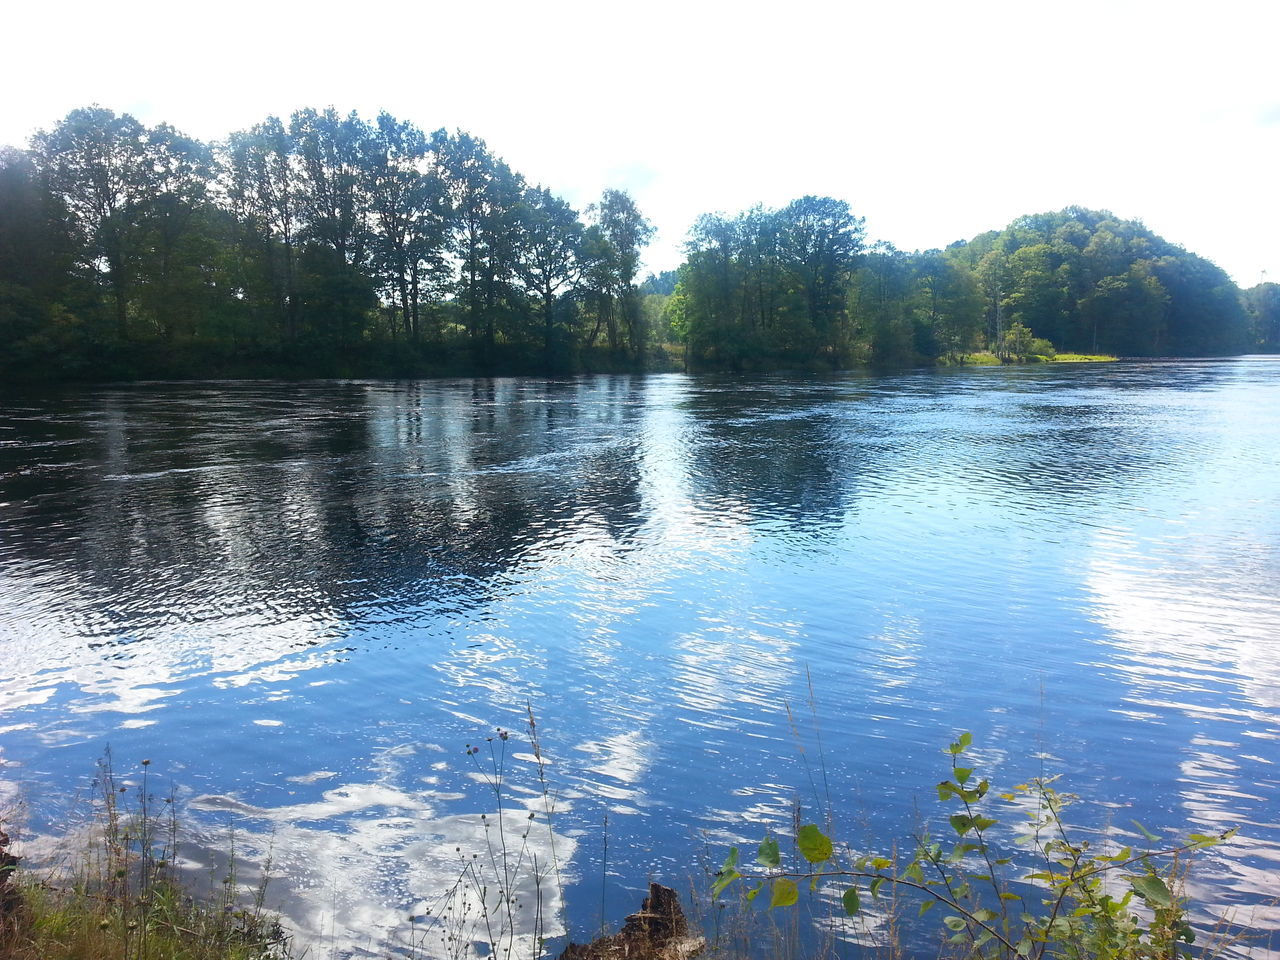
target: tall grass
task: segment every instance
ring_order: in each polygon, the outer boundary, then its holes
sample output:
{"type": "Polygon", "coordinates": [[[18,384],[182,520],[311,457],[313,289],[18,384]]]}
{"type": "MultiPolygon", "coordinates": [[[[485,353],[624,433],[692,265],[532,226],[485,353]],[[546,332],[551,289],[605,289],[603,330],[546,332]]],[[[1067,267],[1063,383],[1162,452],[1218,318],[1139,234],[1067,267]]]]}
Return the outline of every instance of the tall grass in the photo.
{"type": "Polygon", "coordinates": [[[557,797],[546,777],[547,762],[538,733],[537,722],[530,706],[524,734],[532,754],[538,784],[521,804],[514,800],[510,783],[512,732],[501,728],[478,744],[467,744],[466,751],[480,779],[492,794],[496,814],[480,814],[484,842],[480,850],[468,851],[456,846],[458,860],[455,878],[427,907],[422,915],[413,917],[412,950],[415,955],[443,956],[453,960],[478,954],[501,960],[532,960],[543,955],[549,942],[549,913],[563,902],[564,884],[554,828],[557,797]],[[532,836],[534,831],[545,832],[545,846],[532,836]]]}
{"type": "Polygon", "coordinates": [[[116,775],[109,752],[99,763],[91,797],[92,818],[80,838],[61,863],[41,872],[16,871],[11,875],[17,897],[0,931],[0,960],[277,960],[288,955],[288,941],[276,919],[264,909],[265,888],[261,885],[247,904],[238,901],[235,873],[222,877],[213,897],[194,898],[179,881],[173,866],[178,850],[178,825],[172,795],[154,796],[149,760],[142,761],[139,775],[128,783],[116,775]]]}

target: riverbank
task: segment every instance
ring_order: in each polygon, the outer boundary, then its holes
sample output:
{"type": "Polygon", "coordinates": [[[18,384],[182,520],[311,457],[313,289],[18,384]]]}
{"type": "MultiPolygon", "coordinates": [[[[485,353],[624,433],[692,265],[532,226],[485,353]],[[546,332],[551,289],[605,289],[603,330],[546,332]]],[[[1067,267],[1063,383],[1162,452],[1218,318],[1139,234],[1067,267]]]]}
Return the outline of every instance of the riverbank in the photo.
{"type": "MultiPolygon", "coordinates": [[[[955,836],[936,834],[884,856],[870,853],[804,819],[797,805],[795,836],[764,835],[754,856],[731,846],[722,866],[690,891],[691,904],[713,924],[707,937],[688,922],[677,891],[650,880],[646,900],[615,935],[603,929],[588,944],[575,944],[563,929],[554,933],[541,885],[561,886],[560,866],[551,871],[526,854],[525,838],[544,823],[531,811],[521,834],[487,835],[487,857],[465,862],[458,880],[418,916],[407,916],[408,940],[369,928],[364,953],[440,957],[504,956],[510,960],[686,960],[704,953],[729,960],[789,958],[812,939],[823,954],[852,932],[899,957],[938,939],[903,919],[942,906],[940,934],[951,944],[948,955],[976,960],[1042,960],[1067,954],[1079,960],[1131,960],[1151,956],[1190,958],[1188,946],[1196,941],[1188,876],[1193,853],[1231,841],[1236,829],[1169,841],[1138,827],[1142,836],[1089,848],[1062,816],[1073,798],[1056,790],[1053,778],[1032,780],[1000,794],[970,765],[971,734],[965,732],[945,749],[937,799],[955,836]],[[814,926],[813,935],[780,934],[774,911],[814,926]],[[1015,834],[1031,848],[1025,864],[1008,847],[1015,834]],[[1004,909],[1009,901],[1021,901],[1018,920],[1004,909]],[[531,876],[537,900],[523,903],[531,876]]],[[[138,780],[117,779],[108,757],[98,765],[90,827],[64,839],[65,862],[58,870],[22,871],[8,835],[0,828],[0,960],[285,960],[311,952],[311,943],[296,952],[278,917],[267,909],[266,880],[247,891],[237,877],[234,832],[223,850],[226,873],[202,896],[179,873],[179,824],[172,795],[158,799],[149,792],[147,761],[138,780]]],[[[511,731],[487,739],[499,813],[518,796],[503,779],[511,731]]],[[[1250,955],[1220,924],[1210,932],[1209,956],[1229,945],[1237,957],[1250,955]]],[[[536,760],[543,756],[531,714],[526,738],[536,760]]],[[[552,788],[540,774],[543,804],[554,805],[552,788]]]]}
{"type": "Polygon", "coordinates": [[[0,810],[0,960],[283,960],[290,955],[289,942],[277,917],[264,907],[265,886],[245,897],[233,871],[203,894],[183,879],[177,870],[179,825],[172,796],[158,798],[150,792],[149,761],[143,761],[141,776],[130,785],[115,776],[109,756],[99,763],[89,822],[58,840],[63,853],[57,865],[38,870],[25,869],[5,828],[12,829],[12,815],[0,810]]]}

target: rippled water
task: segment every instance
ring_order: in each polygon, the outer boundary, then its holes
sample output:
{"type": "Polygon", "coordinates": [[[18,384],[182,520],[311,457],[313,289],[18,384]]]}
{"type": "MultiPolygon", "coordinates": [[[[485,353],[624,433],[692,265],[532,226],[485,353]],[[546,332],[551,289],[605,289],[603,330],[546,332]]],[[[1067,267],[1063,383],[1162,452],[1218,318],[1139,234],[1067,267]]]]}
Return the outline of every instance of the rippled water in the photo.
{"type": "MultiPolygon", "coordinates": [[[[883,850],[911,835],[946,767],[938,749],[961,728],[974,731],[977,762],[999,786],[1058,771],[1082,800],[1071,816],[1091,828],[1133,833],[1132,818],[1162,835],[1240,825],[1240,839],[1201,862],[1192,889],[1204,907],[1271,931],[1280,923],[1280,496],[1280,359],[1040,367],[812,379],[655,377],[485,381],[153,384],[0,398],[0,779],[26,793],[34,829],[58,821],[108,743],[121,769],[146,756],[175,787],[200,835],[237,823],[239,853],[274,857],[276,901],[319,950],[373,947],[449,882],[461,849],[483,849],[500,819],[478,756],[463,751],[502,727],[518,731],[532,703],[558,804],[555,837],[532,833],[541,863],[561,863],[567,896],[549,902],[550,932],[587,936],[633,909],[649,876],[682,886],[728,843],[790,829],[794,801],[813,811],[829,797],[845,837],[883,850]]],[[[531,747],[507,742],[510,830],[542,802],[531,747]]],[[[208,865],[216,854],[193,843],[191,861],[208,865]]]]}

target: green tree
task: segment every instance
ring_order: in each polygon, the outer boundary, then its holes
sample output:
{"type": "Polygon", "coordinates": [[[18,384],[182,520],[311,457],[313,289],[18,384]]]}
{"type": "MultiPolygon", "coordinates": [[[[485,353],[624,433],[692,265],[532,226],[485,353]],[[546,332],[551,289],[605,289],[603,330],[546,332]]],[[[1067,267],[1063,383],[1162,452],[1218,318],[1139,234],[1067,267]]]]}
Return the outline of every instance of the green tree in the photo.
{"type": "Polygon", "coordinates": [[[139,316],[166,341],[173,341],[179,334],[194,337],[216,308],[214,301],[219,294],[212,289],[210,282],[217,259],[217,249],[223,238],[218,235],[217,214],[208,194],[215,175],[212,149],[164,124],[147,131],[145,146],[145,191],[137,206],[137,236],[134,248],[139,316]]]}
{"type": "Polygon", "coordinates": [[[1280,351],[1280,284],[1263,282],[1243,292],[1243,298],[1251,329],[1251,347],[1266,352],[1280,351]]]}
{"type": "Polygon", "coordinates": [[[555,314],[557,297],[577,280],[581,267],[579,256],[583,227],[577,215],[567,203],[542,187],[527,187],[519,211],[518,228],[520,233],[516,271],[531,293],[541,300],[542,342],[545,362],[553,364],[555,356],[555,314]]]}
{"type": "MultiPolygon", "coordinates": [[[[654,233],[654,228],[641,214],[632,197],[623,190],[607,189],[592,210],[601,234],[611,249],[611,256],[605,259],[613,267],[609,284],[616,307],[616,315],[621,319],[627,335],[627,346],[636,360],[642,360],[647,346],[647,336],[636,297],[635,280],[639,267],[641,250],[648,244],[654,233]]],[[[609,345],[616,351],[621,347],[615,333],[609,345]]]]}
{"type": "MultiPolygon", "coordinates": [[[[399,325],[408,339],[417,342],[421,336],[420,300],[424,288],[445,272],[448,215],[444,184],[435,165],[428,138],[413,124],[400,121],[383,111],[368,132],[360,151],[363,186],[373,223],[371,264],[387,297],[397,304],[399,325]]],[[[390,332],[394,339],[398,328],[394,322],[390,332]]]]}
{"type": "Polygon", "coordinates": [[[231,134],[224,149],[225,192],[240,233],[236,259],[237,287],[256,315],[255,334],[259,335],[267,326],[265,314],[271,318],[275,339],[293,343],[298,335],[298,303],[295,264],[297,241],[297,187],[293,164],[294,141],[282,121],[274,115],[247,131],[231,134]]]}
{"type": "Polygon", "coordinates": [[[1102,278],[1082,305],[1082,313],[1092,333],[1089,351],[1095,353],[1100,350],[1121,355],[1147,355],[1159,353],[1165,341],[1169,294],[1152,271],[1150,262],[1142,261],[1132,265],[1123,275],[1102,278]]]}
{"type": "Polygon", "coordinates": [[[369,140],[369,127],[353,112],[343,118],[331,106],[322,112],[309,108],[294,112],[290,122],[290,134],[295,160],[296,203],[304,239],[328,245],[348,264],[358,268],[363,266],[366,247],[368,202],[362,175],[361,148],[369,140]]]}
{"type": "Polygon", "coordinates": [[[129,337],[129,301],[132,283],[128,268],[137,236],[136,219],[140,207],[149,199],[150,185],[146,177],[147,151],[146,128],[133,117],[95,106],[72,111],[51,130],[38,132],[32,139],[33,156],[51,191],[68,212],[71,221],[83,242],[82,266],[102,285],[113,304],[117,337],[122,341],[129,337]]]}
{"type": "Polygon", "coordinates": [[[802,296],[808,323],[816,336],[819,349],[833,352],[839,347],[847,299],[847,278],[863,245],[864,219],[853,215],[846,202],[828,197],[806,196],[791,203],[780,212],[778,245],[783,266],[802,296]]]}

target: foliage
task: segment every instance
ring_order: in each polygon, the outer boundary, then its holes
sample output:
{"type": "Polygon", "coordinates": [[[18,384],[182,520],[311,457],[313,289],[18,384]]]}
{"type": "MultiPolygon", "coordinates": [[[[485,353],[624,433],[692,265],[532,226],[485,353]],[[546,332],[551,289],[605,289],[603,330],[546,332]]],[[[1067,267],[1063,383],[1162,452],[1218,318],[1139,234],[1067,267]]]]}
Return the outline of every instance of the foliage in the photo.
{"type": "Polygon", "coordinates": [[[680,352],[693,368],[744,369],[786,366],[829,369],[865,362],[886,366],[959,362],[981,350],[1009,359],[1050,355],[1008,335],[1020,327],[1061,351],[1132,356],[1221,354],[1280,347],[1274,283],[1241,293],[1222,270],[1134,222],[1079,207],[1032,215],[943,250],[904,252],[885,242],[867,245],[864,221],[837,197],[803,196],[777,209],[756,206],[733,216],[706,213],[691,227],[682,268],[639,282],[641,253],[655,232],[630,195],[611,188],[581,214],[545,188],[532,186],[478,137],[464,131],[424,131],[383,111],[372,121],[328,107],[268,118],[217,143],[205,144],[163,123],[149,128],[130,115],[95,106],[76,110],[32,138],[29,149],[0,153],[0,371],[27,378],[366,372],[575,370],[584,362],[633,370],[680,352]]]}
{"type": "Polygon", "coordinates": [[[189,895],[172,866],[178,856],[178,830],[171,797],[157,798],[150,793],[149,761],[144,760],[137,784],[124,783],[114,774],[109,753],[100,763],[94,792],[95,812],[87,846],[73,868],[41,876],[22,871],[16,874],[22,901],[15,924],[0,930],[0,960],[245,960],[268,960],[288,956],[288,942],[275,918],[264,909],[265,881],[257,887],[248,903],[243,903],[234,871],[220,880],[214,898],[202,901],[189,895]]]}
{"type": "MultiPolygon", "coordinates": [[[[921,833],[906,864],[896,857],[856,852],[834,841],[814,824],[800,826],[796,835],[797,863],[785,865],[778,839],[768,835],[760,844],[754,868],[740,863],[738,847],[731,849],[711,888],[717,897],[736,885],[746,885],[745,899],[752,902],[766,891],[770,909],[796,905],[804,882],[813,890],[823,887],[838,899],[845,914],[853,917],[884,895],[908,893],[918,897],[920,916],[941,905],[947,940],[969,955],[1002,960],[1064,958],[1188,958],[1195,937],[1178,890],[1185,855],[1231,839],[1235,829],[1216,835],[1191,834],[1186,842],[1173,847],[1106,847],[1105,852],[1070,834],[1063,815],[1072,798],[1053,787],[1054,779],[1037,779],[999,794],[1000,800],[1026,815],[1016,842],[1027,852],[1003,851],[996,839],[1000,820],[993,814],[991,784],[965,759],[973,738],[965,732],[945,749],[950,761],[949,776],[937,784],[937,799],[951,808],[944,837],[921,833]]],[[[1159,838],[1136,825],[1148,845],[1159,838]]]]}

